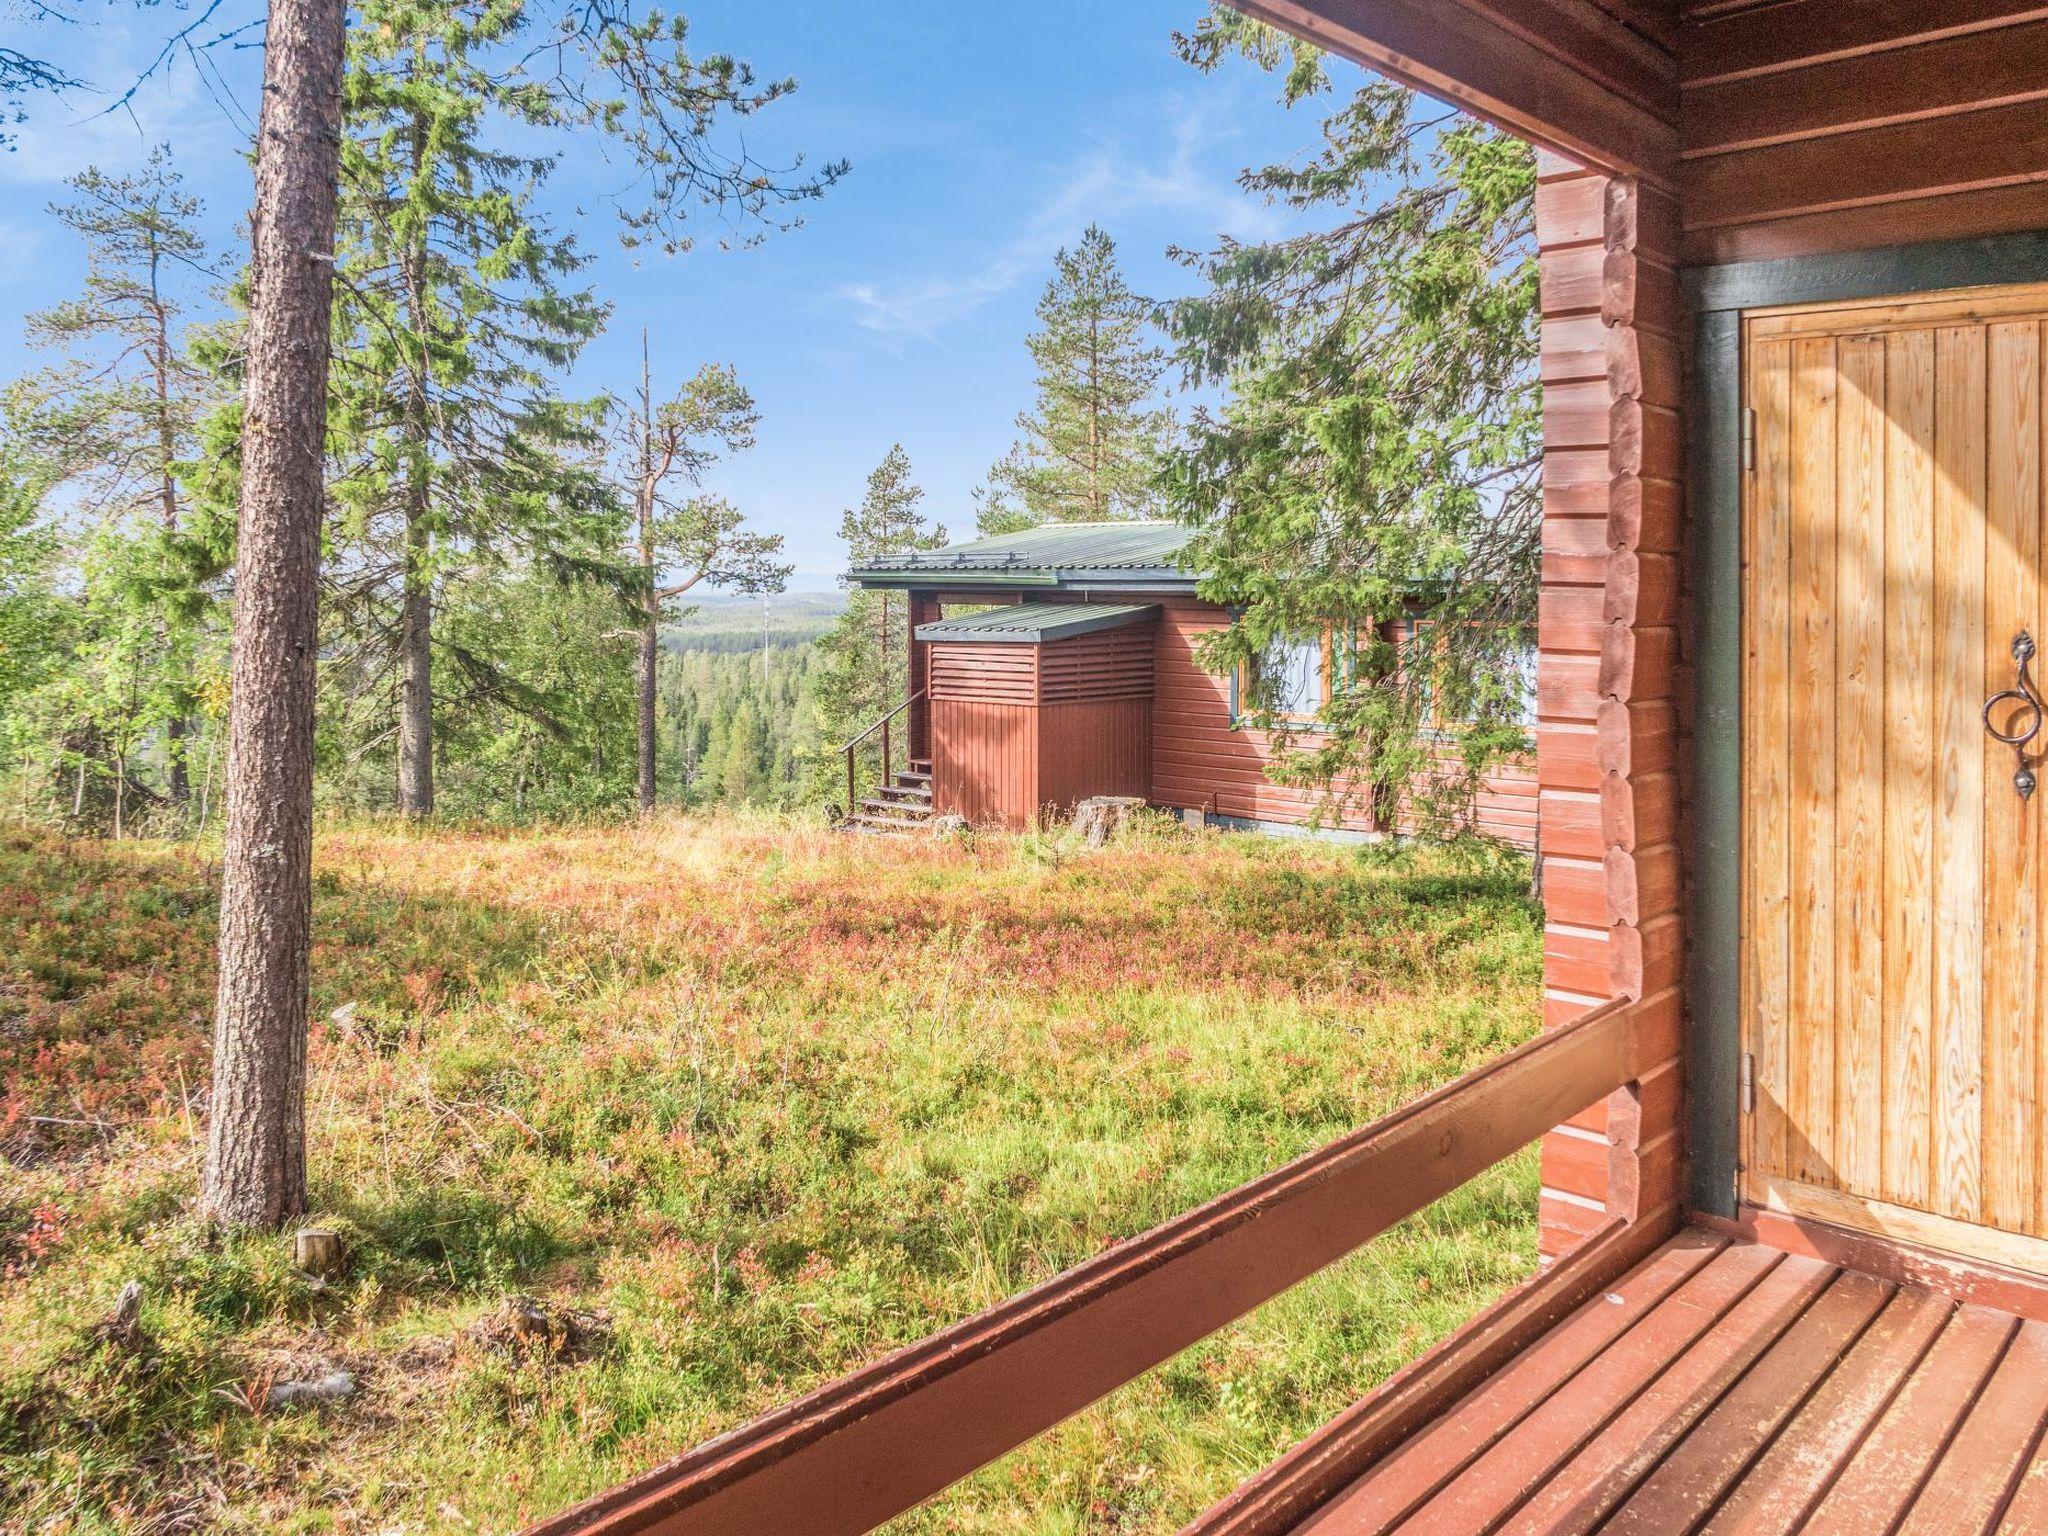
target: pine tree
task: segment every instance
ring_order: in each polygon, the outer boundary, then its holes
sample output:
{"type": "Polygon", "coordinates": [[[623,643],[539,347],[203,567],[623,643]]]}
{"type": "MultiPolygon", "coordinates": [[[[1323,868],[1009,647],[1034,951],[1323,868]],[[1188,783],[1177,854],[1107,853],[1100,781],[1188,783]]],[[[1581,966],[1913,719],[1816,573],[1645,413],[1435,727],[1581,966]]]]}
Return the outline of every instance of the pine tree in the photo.
{"type": "Polygon", "coordinates": [[[222,392],[216,376],[192,353],[189,292],[212,284],[207,248],[195,229],[202,205],[184,192],[167,150],[158,146],[138,175],[114,178],[92,167],[67,182],[75,197],[50,212],[86,244],[87,274],[81,295],[27,319],[30,343],[65,353],[64,362],[18,383],[10,393],[12,423],[61,474],[80,533],[77,550],[83,613],[69,714],[57,732],[107,750],[108,761],[77,764],[110,774],[117,832],[128,796],[147,791],[132,775],[131,748],[150,733],[161,731],[165,798],[181,808],[188,797],[187,738],[201,682],[199,654],[216,595],[191,572],[180,470],[195,450],[198,418],[222,392]]]}
{"type": "MultiPolygon", "coordinates": [[[[817,695],[819,736],[812,767],[815,782],[828,786],[839,765],[837,749],[872,720],[901,701],[908,689],[908,648],[901,621],[903,606],[899,595],[885,591],[855,591],[845,612],[819,644],[821,672],[817,695]]],[[[839,533],[855,563],[870,561],[884,554],[940,547],[945,534],[920,510],[924,492],[912,479],[910,462],[901,444],[895,444],[869,477],[861,504],[844,512],[839,533]]]]}
{"type": "MultiPolygon", "coordinates": [[[[304,1096],[310,938],[311,840],[319,566],[334,264],[348,13],[339,0],[270,0],[258,151],[240,481],[227,841],[221,909],[221,957],[204,1208],[217,1221],[273,1225],[304,1208],[304,1096]]],[[[630,238],[681,249],[690,212],[708,206],[758,222],[771,206],[820,195],[844,165],[801,180],[711,145],[717,126],[787,95],[793,81],[757,87],[749,67],[727,55],[691,59],[685,20],[656,10],[637,14],[624,0],[585,0],[555,17],[547,35],[506,51],[512,76],[539,58],[547,63],[492,107],[560,129],[589,128],[627,144],[642,178],[645,200],[618,208],[630,238]]],[[[389,178],[373,182],[365,207],[392,210],[396,222],[357,234],[411,276],[466,254],[431,251],[436,196],[395,197],[389,178]]],[[[357,300],[392,356],[418,364],[404,401],[415,406],[436,351],[463,358],[444,333],[395,342],[388,330],[400,308],[445,325],[422,287],[357,300]]],[[[375,412],[346,424],[386,483],[415,511],[423,454],[418,424],[380,444],[375,412]]],[[[423,123],[461,128],[461,105],[435,92],[389,102],[390,133],[359,151],[371,170],[412,149],[402,136],[423,123]]],[[[459,317],[501,347],[514,338],[492,332],[507,319],[540,326],[543,346],[574,339],[580,320],[551,302],[506,311],[487,288],[483,312],[459,317]]],[[[358,5],[358,36],[389,31],[394,48],[420,38],[447,44],[432,15],[358,5]]],[[[523,240],[489,250],[486,283],[519,277],[546,260],[523,240]]],[[[478,464],[474,446],[442,426],[438,444],[478,464]]],[[[516,24],[498,7],[478,16],[479,30],[516,24]]],[[[424,168],[445,145],[422,140],[416,156],[424,168]]],[[[472,230],[517,215],[510,209],[471,221],[472,230]]],[[[475,165],[493,176],[507,169],[502,155],[475,165]]],[[[403,566],[412,572],[414,541],[407,538],[403,566]]]]}
{"type": "Polygon", "coordinates": [[[625,424],[634,480],[633,503],[639,639],[637,710],[638,804],[643,814],[653,811],[657,795],[657,670],[660,624],[674,601],[702,583],[727,591],[765,593],[781,591],[792,568],[775,560],[784,545],[781,537],[748,531],[741,512],[724,498],[697,493],[677,498],[668,487],[676,484],[695,492],[720,454],[750,449],[759,415],[752,398],[729,367],[708,364],[658,408],[653,399],[647,332],[642,332],[643,365],[637,410],[629,412],[625,424]]]}
{"type": "Polygon", "coordinates": [[[243,407],[249,431],[242,451],[218,983],[202,1208],[214,1222],[274,1228],[304,1210],[306,1197],[305,1080],[310,973],[316,618],[333,263],[312,259],[333,251],[347,6],[340,0],[271,0],[265,38],[263,105],[259,124],[243,407]]]}
{"type": "Polygon", "coordinates": [[[1153,404],[1165,366],[1164,350],[1149,340],[1154,304],[1131,290],[1119,267],[1111,236],[1091,223],[1076,248],[1058,251],[1054,273],[1036,307],[1041,328],[1026,340],[1037,369],[1037,408],[1018,419],[1022,439],[994,469],[979,498],[984,535],[1049,522],[1101,521],[1158,516],[1161,503],[1153,485],[1160,455],[1171,437],[1171,416],[1153,404]]]}

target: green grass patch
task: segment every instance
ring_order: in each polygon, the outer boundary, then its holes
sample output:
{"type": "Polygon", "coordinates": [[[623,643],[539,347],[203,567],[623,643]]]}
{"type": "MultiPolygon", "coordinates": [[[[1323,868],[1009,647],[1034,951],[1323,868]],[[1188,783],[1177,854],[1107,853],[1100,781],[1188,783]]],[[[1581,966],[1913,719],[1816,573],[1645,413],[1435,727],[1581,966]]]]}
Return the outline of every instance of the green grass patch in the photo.
{"type": "MultiPolygon", "coordinates": [[[[191,850],[0,835],[0,1234],[0,1519],[69,1530],[506,1529],[619,1479],[1363,1124],[1527,1037],[1537,1020],[1541,933],[1521,860],[1479,849],[1402,851],[1159,831],[1089,856],[1054,838],[876,845],[762,817],[553,832],[334,830],[319,840],[310,1113],[315,1203],[349,1242],[347,1274],[324,1288],[293,1272],[281,1238],[216,1239],[192,1222],[211,1010],[214,871],[191,850]],[[339,1407],[265,1412],[267,1386],[342,1367],[363,1389],[339,1407]],[[97,1325],[127,1280],[146,1296],[136,1339],[107,1339],[97,1325]],[[551,1319],[545,1338],[507,1326],[515,1296],[551,1319]]],[[[1534,1266],[1535,1160],[1520,1157],[902,1522],[911,1531],[1170,1530],[1534,1266]]]]}

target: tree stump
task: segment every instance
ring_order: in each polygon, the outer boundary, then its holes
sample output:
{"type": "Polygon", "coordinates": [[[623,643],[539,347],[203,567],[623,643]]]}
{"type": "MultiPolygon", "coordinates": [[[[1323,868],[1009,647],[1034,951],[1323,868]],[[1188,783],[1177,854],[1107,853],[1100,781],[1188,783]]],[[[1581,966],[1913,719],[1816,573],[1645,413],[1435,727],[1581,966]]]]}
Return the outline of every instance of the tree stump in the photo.
{"type": "Polygon", "coordinates": [[[322,1280],[335,1278],[341,1270],[343,1262],[343,1247],[339,1234],[327,1229],[309,1227],[299,1229],[294,1235],[294,1265],[302,1272],[322,1280]]]}
{"type": "Polygon", "coordinates": [[[1100,848],[1123,831],[1134,814],[1144,808],[1147,802],[1141,797],[1117,796],[1101,796],[1082,800],[1076,807],[1073,825],[1089,848],[1100,848]]]}

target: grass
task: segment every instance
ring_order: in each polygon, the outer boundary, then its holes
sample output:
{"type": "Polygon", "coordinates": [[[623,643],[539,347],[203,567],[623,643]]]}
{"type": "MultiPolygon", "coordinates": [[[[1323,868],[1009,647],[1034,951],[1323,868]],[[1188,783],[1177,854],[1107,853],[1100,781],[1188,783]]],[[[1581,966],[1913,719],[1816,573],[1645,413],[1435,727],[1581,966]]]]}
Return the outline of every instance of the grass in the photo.
{"type": "MultiPolygon", "coordinates": [[[[771,819],[705,819],[551,832],[332,830],[319,840],[309,1116],[315,1205],[348,1239],[347,1274],[323,1289],[293,1271],[283,1238],[213,1239],[190,1219],[204,1107],[215,880],[211,858],[169,846],[93,844],[0,828],[0,1529],[28,1531],[509,1530],[996,1300],[1382,1113],[1521,1040],[1536,1021],[1541,940],[1519,862],[1468,850],[1403,852],[1160,831],[1090,856],[1045,837],[923,847],[858,841],[771,819]],[[264,1387],[342,1367],[362,1389],[338,1407],[263,1411],[264,1387]],[[125,1281],[144,1286],[139,1340],[109,1340],[98,1325],[125,1281]],[[529,1297],[549,1319],[548,1340],[506,1326],[509,1298],[529,1297]]],[[[1533,1267],[1535,1170],[1525,1155],[901,1522],[906,1531],[1053,1532],[1167,1531],[1533,1267]]]]}

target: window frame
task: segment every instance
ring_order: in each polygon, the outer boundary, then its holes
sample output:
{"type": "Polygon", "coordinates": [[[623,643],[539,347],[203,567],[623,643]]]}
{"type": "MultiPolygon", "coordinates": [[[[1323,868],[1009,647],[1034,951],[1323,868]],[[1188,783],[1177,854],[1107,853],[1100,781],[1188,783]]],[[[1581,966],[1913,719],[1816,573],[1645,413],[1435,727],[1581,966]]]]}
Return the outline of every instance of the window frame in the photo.
{"type": "MultiPolygon", "coordinates": [[[[1272,717],[1285,729],[1297,732],[1326,732],[1329,728],[1320,716],[1336,696],[1339,659],[1338,625],[1325,623],[1315,633],[1314,638],[1320,649],[1318,672],[1318,696],[1314,708],[1306,712],[1275,710],[1272,717]]],[[[1232,729],[1255,729],[1244,708],[1245,701],[1253,695],[1258,657],[1240,662],[1231,675],[1230,710],[1232,729]]],[[[1351,651],[1356,656],[1356,632],[1354,628],[1351,651]]],[[[1305,645],[1311,637],[1305,634],[1298,638],[1305,645]]]]}

